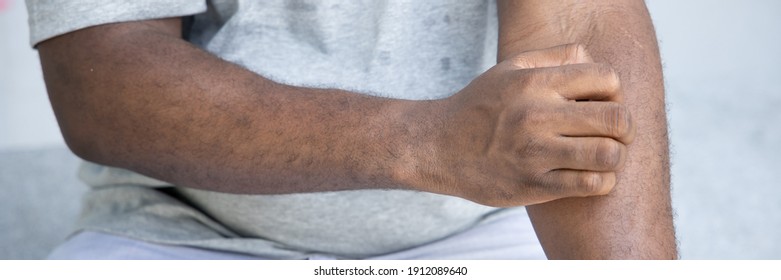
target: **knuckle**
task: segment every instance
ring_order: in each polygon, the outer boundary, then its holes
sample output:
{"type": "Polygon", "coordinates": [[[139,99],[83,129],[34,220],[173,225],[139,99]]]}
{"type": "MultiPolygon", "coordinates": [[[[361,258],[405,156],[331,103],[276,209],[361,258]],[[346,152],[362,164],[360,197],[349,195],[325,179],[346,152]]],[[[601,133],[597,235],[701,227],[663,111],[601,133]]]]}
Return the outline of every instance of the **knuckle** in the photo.
{"type": "Polygon", "coordinates": [[[547,158],[550,153],[550,145],[540,140],[535,139],[531,139],[524,142],[524,143],[519,151],[519,155],[523,158],[547,158]]]}
{"type": "Polygon", "coordinates": [[[549,113],[546,108],[542,108],[541,106],[532,106],[527,109],[524,116],[524,124],[536,130],[540,130],[546,127],[545,125],[549,120],[549,113]]]}
{"type": "Polygon", "coordinates": [[[545,108],[541,106],[530,105],[516,108],[510,113],[509,118],[510,124],[516,127],[519,132],[525,135],[529,135],[530,132],[543,130],[546,126],[546,124],[549,120],[548,117],[550,113],[545,108]]]}
{"type": "Polygon", "coordinates": [[[515,84],[516,90],[524,91],[529,89],[533,87],[535,79],[538,74],[533,70],[524,69],[516,71],[515,84]]]}
{"type": "Polygon", "coordinates": [[[514,128],[518,131],[524,131],[529,129],[528,124],[530,116],[527,110],[522,109],[517,106],[509,106],[504,114],[504,119],[507,123],[506,125],[514,128]]]}
{"type": "Polygon", "coordinates": [[[581,191],[586,195],[596,194],[601,192],[603,182],[602,177],[599,173],[591,172],[583,172],[578,175],[578,179],[579,183],[578,185],[581,191]]]}
{"type": "Polygon", "coordinates": [[[522,69],[531,68],[533,68],[533,64],[530,61],[529,57],[526,55],[521,54],[523,55],[518,55],[507,59],[507,63],[509,63],[514,66],[522,69]]]}
{"type": "Polygon", "coordinates": [[[514,96],[519,97],[524,93],[530,91],[535,85],[535,76],[538,75],[534,69],[519,69],[515,70],[512,70],[506,74],[501,82],[503,87],[506,91],[514,96]]]}
{"type": "Polygon", "coordinates": [[[537,69],[530,69],[526,71],[525,76],[521,85],[525,90],[535,89],[549,85],[551,81],[551,75],[548,71],[537,69]]]}
{"type": "Polygon", "coordinates": [[[596,71],[598,72],[598,76],[604,81],[605,90],[612,91],[618,91],[621,87],[620,78],[617,72],[613,68],[606,64],[597,64],[596,71]]]}
{"type": "Polygon", "coordinates": [[[631,119],[630,115],[628,111],[625,106],[617,104],[605,107],[603,118],[603,122],[605,126],[607,131],[611,136],[615,137],[622,138],[626,136],[630,133],[631,119]]]}
{"type": "Polygon", "coordinates": [[[567,193],[567,186],[556,182],[561,182],[548,176],[543,176],[543,174],[538,175],[540,176],[533,177],[531,181],[533,186],[532,191],[533,194],[539,197],[550,197],[548,196],[558,197],[563,194],[567,193]]]}
{"type": "Polygon", "coordinates": [[[567,57],[571,61],[579,62],[583,62],[587,61],[590,56],[587,52],[584,44],[578,43],[567,44],[565,48],[567,57]]]}
{"type": "Polygon", "coordinates": [[[581,143],[574,144],[564,145],[557,149],[555,155],[562,159],[568,159],[577,161],[582,162],[588,160],[588,156],[587,151],[585,151],[587,147],[581,143]]]}

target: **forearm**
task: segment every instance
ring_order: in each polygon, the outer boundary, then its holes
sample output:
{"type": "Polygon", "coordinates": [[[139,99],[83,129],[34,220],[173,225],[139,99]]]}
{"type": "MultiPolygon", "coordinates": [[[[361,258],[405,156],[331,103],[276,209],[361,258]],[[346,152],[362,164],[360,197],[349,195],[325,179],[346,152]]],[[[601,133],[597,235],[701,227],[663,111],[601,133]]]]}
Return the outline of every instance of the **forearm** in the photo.
{"type": "Polygon", "coordinates": [[[400,179],[399,170],[414,164],[411,146],[417,144],[420,131],[412,124],[425,125],[410,112],[414,106],[426,106],[425,102],[416,102],[378,98],[339,90],[299,88],[278,84],[207,53],[178,38],[178,22],[168,20],[94,27],[49,40],[39,46],[44,73],[51,100],[65,138],[72,150],[87,160],[128,169],[181,186],[235,193],[261,194],[325,191],[364,188],[409,188],[400,179]],[[415,123],[407,123],[407,119],[416,119],[415,123]]]}
{"type": "Polygon", "coordinates": [[[617,173],[617,186],[606,196],[564,199],[528,207],[528,211],[547,255],[551,258],[676,258],[676,251],[670,203],[668,146],[661,67],[653,28],[645,7],[641,1],[600,1],[579,2],[575,1],[501,1],[499,6],[501,25],[499,60],[515,53],[567,43],[584,43],[595,62],[610,64],[619,74],[624,92],[624,102],[631,113],[637,128],[637,136],[629,148],[628,155],[624,169],[617,173]]]}

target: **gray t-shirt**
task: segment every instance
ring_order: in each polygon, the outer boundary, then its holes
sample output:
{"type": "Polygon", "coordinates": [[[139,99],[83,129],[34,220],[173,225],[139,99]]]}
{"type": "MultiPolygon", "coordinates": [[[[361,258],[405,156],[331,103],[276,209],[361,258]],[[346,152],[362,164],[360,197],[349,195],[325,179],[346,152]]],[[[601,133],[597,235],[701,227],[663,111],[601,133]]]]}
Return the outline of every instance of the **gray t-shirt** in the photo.
{"type": "MultiPolygon", "coordinates": [[[[300,86],[344,89],[371,95],[417,100],[444,98],[458,91],[480,73],[495,63],[497,35],[495,6],[493,1],[374,1],[277,0],[269,1],[231,0],[107,1],[103,0],[75,1],[27,0],[32,44],[82,28],[106,23],[194,15],[189,40],[209,52],[278,82],[300,86]]],[[[193,246],[246,253],[271,258],[303,258],[314,253],[356,258],[388,253],[432,242],[476,225],[498,210],[458,198],[421,192],[390,190],[368,190],[282,195],[235,195],[179,187],[126,170],[84,162],[79,175],[92,189],[85,200],[81,229],[101,231],[159,243],[193,246]]]]}

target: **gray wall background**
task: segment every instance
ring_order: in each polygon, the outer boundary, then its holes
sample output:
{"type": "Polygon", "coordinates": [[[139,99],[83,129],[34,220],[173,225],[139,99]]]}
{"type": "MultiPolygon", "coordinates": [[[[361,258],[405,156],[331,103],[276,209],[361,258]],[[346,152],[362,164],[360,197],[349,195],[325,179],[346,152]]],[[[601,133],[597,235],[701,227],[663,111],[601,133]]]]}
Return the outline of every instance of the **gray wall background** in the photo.
{"type": "MultiPolygon", "coordinates": [[[[681,254],[684,259],[781,259],[781,130],[781,1],[769,0],[733,1],[658,1],[648,1],[660,42],[665,71],[672,147],[673,200],[681,254]]],[[[0,189],[8,202],[0,205],[0,258],[21,258],[40,257],[51,244],[39,244],[29,252],[15,252],[11,243],[50,230],[23,224],[28,219],[53,220],[51,227],[66,228],[75,215],[28,209],[55,203],[65,203],[66,209],[76,209],[81,188],[77,186],[66,194],[60,189],[45,188],[24,180],[26,172],[36,173],[55,186],[57,182],[76,183],[72,170],[48,173],[58,167],[36,162],[60,161],[70,168],[76,163],[73,156],[66,152],[45,92],[37,55],[28,45],[25,7],[22,0],[0,0],[0,189]],[[27,159],[32,163],[16,164],[27,159]]]]}

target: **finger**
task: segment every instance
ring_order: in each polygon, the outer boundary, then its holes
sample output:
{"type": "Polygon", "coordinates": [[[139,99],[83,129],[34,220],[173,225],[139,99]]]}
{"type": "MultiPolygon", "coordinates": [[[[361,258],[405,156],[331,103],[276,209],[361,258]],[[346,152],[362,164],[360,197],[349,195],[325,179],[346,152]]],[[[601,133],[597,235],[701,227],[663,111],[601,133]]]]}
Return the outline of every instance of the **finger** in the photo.
{"type": "Polygon", "coordinates": [[[550,89],[566,100],[581,100],[622,102],[623,98],[622,96],[621,85],[618,74],[609,66],[605,64],[587,63],[589,64],[577,64],[546,68],[525,70],[537,87],[550,89]]]}
{"type": "Polygon", "coordinates": [[[564,169],[607,172],[617,171],[624,165],[627,155],[627,149],[625,145],[611,138],[597,137],[560,137],[554,145],[553,162],[557,169],[564,169]]]}
{"type": "Polygon", "coordinates": [[[599,172],[576,170],[559,169],[550,171],[545,174],[548,185],[548,187],[553,189],[562,197],[583,196],[606,195],[612,190],[616,183],[616,176],[614,172],[599,172]]]}
{"type": "Polygon", "coordinates": [[[567,102],[557,109],[557,113],[560,117],[555,119],[550,123],[556,130],[559,135],[573,137],[609,137],[617,140],[625,144],[630,144],[633,140],[636,133],[636,129],[629,111],[624,105],[613,102],[567,102]]]}
{"type": "Polygon", "coordinates": [[[593,61],[583,45],[579,44],[566,44],[544,49],[525,52],[512,56],[508,59],[506,61],[518,69],[522,69],[548,67],[554,67],[564,65],[584,63],[591,63],[593,61]]]}

